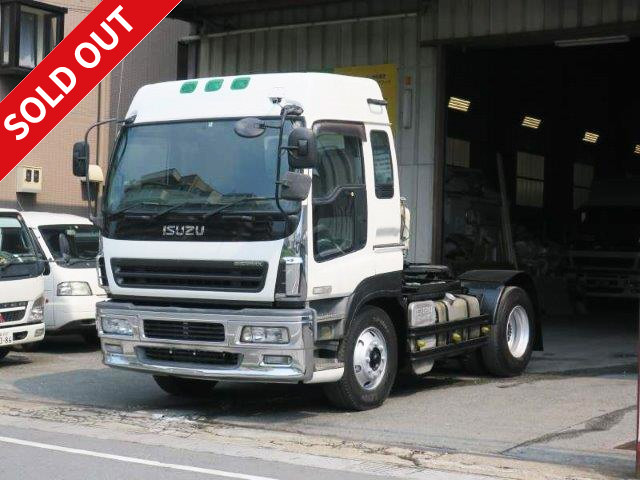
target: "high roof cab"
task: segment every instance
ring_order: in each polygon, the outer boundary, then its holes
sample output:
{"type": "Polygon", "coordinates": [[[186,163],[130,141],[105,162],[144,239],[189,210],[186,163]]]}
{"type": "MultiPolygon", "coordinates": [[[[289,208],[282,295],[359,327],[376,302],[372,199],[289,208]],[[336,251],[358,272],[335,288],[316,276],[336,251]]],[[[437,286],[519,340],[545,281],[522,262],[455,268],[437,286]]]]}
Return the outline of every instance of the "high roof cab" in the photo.
{"type": "Polygon", "coordinates": [[[160,83],[142,87],[135,96],[126,117],[135,117],[135,123],[162,122],[199,119],[280,116],[281,108],[276,99],[282,99],[282,104],[294,103],[302,106],[308,126],[321,119],[389,124],[388,112],[378,103],[384,101],[379,85],[374,80],[326,73],[284,73],[226,77],[218,77],[160,83]]]}

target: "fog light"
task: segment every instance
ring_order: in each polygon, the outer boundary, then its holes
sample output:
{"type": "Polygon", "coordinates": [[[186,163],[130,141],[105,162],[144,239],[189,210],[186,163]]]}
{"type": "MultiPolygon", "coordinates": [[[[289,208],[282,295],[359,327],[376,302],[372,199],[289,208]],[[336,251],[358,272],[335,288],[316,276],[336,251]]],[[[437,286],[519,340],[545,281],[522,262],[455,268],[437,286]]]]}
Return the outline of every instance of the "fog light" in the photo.
{"type": "Polygon", "coordinates": [[[35,331],[35,337],[39,337],[44,335],[45,331],[45,329],[44,328],[40,328],[35,331]]]}
{"type": "Polygon", "coordinates": [[[121,345],[109,344],[108,343],[104,345],[104,347],[105,351],[109,353],[116,354],[123,354],[123,349],[121,345]]]}
{"type": "Polygon", "coordinates": [[[284,327],[268,327],[244,326],[241,335],[241,342],[246,343],[267,343],[284,344],[289,342],[289,336],[288,329],[284,327]]]}
{"type": "Polygon", "coordinates": [[[264,363],[268,365],[279,365],[286,366],[290,365],[292,360],[290,356],[267,355],[266,354],[263,358],[264,363]]]}

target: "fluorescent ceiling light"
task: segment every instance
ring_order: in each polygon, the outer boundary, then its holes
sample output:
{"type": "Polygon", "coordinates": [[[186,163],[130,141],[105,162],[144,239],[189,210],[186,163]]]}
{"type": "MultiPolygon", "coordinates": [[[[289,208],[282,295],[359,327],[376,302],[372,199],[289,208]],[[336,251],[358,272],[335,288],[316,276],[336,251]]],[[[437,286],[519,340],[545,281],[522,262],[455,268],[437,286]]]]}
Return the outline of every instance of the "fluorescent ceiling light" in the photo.
{"type": "Polygon", "coordinates": [[[537,129],[539,128],[541,123],[541,119],[534,117],[528,116],[524,116],[523,120],[521,125],[528,128],[537,129]]]}
{"type": "Polygon", "coordinates": [[[640,144],[636,144],[634,151],[635,154],[640,155],[640,144]]]}
{"type": "Polygon", "coordinates": [[[453,96],[449,98],[448,108],[464,112],[468,111],[470,107],[471,101],[453,96]]]}
{"type": "Polygon", "coordinates": [[[586,131],[584,135],[583,140],[585,142],[594,144],[598,142],[599,137],[598,133],[586,131]]]}
{"type": "Polygon", "coordinates": [[[555,45],[558,47],[572,47],[587,46],[611,44],[626,43],[630,41],[630,38],[626,35],[619,35],[615,36],[590,37],[574,39],[560,40],[555,41],[555,45]]]}

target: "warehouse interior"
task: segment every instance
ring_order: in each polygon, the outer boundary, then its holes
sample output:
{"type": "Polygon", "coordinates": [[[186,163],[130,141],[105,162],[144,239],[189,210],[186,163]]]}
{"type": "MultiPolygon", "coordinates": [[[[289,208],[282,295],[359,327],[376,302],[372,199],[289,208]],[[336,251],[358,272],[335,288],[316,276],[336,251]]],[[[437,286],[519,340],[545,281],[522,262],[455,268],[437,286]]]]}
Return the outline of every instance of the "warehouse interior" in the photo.
{"type": "Polygon", "coordinates": [[[446,64],[446,132],[443,216],[443,261],[461,272],[469,266],[505,267],[514,264],[536,276],[543,290],[553,284],[554,298],[545,302],[566,311],[585,312],[593,295],[599,296],[597,304],[606,305],[608,299],[624,312],[637,312],[637,281],[630,272],[637,268],[640,202],[640,124],[637,113],[640,101],[637,91],[639,73],[633,62],[640,50],[640,42],[624,35],[516,48],[448,47],[446,64]],[[588,269],[596,269],[599,278],[582,279],[590,283],[578,287],[575,276],[588,269]],[[558,303],[558,289],[563,291],[563,301],[558,303]]]}

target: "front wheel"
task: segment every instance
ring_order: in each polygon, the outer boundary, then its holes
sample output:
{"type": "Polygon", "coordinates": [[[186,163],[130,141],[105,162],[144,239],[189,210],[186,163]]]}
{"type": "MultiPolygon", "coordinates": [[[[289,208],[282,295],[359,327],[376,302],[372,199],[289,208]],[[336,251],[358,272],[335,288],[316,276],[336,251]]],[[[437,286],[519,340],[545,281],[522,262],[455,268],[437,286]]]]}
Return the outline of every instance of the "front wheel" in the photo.
{"type": "Polygon", "coordinates": [[[1,360],[7,356],[10,350],[9,348],[0,348],[0,360],[1,360]]]}
{"type": "Polygon", "coordinates": [[[192,397],[203,397],[211,394],[217,382],[215,381],[182,378],[180,377],[154,375],[153,377],[158,386],[167,393],[173,396],[192,397]]]}
{"type": "Polygon", "coordinates": [[[517,287],[506,287],[496,314],[496,323],[492,327],[489,337],[488,345],[482,348],[482,358],[488,371],[495,376],[508,377],[520,375],[524,371],[530,360],[532,354],[533,340],[535,336],[535,313],[532,303],[525,291],[517,287]]]}
{"type": "Polygon", "coordinates": [[[353,320],[338,350],[338,357],[345,365],[344,375],[340,381],[325,385],[325,393],[330,402],[340,408],[360,411],[375,408],[381,405],[389,395],[390,391],[395,379],[397,368],[397,337],[394,326],[386,312],[378,307],[368,306],[361,310],[353,320]]]}

